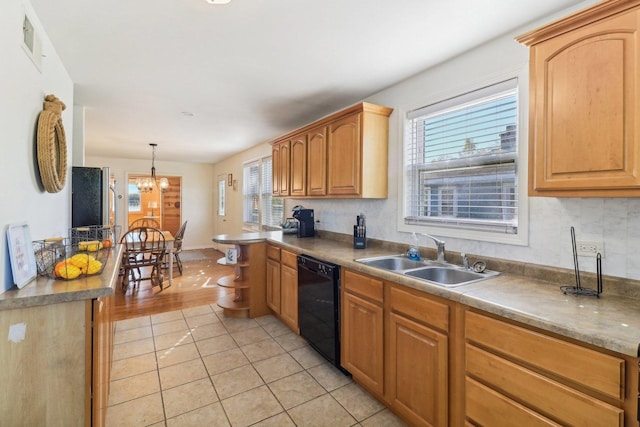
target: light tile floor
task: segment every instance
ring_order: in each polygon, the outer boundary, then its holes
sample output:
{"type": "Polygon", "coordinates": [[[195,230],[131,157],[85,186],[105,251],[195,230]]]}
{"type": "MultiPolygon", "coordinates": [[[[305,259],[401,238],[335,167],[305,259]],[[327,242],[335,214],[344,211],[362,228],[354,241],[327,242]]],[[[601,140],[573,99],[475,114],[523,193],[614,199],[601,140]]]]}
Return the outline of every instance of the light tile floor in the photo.
{"type": "Polygon", "coordinates": [[[356,384],[310,348],[304,339],[292,332],[275,317],[270,315],[254,319],[225,318],[217,305],[203,306],[124,320],[116,323],[115,343],[107,426],[217,426],[367,426],[406,426],[403,422],[356,384]]]}

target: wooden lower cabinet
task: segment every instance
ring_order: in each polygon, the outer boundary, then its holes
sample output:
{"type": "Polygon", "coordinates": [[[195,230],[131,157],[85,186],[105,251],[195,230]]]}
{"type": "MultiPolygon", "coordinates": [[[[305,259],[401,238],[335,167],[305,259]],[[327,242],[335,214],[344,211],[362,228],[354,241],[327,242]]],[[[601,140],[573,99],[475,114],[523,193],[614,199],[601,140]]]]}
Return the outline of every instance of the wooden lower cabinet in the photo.
{"type": "Polygon", "coordinates": [[[350,372],[357,381],[368,389],[377,393],[382,394],[384,390],[383,339],[383,309],[381,304],[373,303],[348,292],[344,292],[342,303],[342,325],[343,331],[341,345],[341,365],[350,372]]]}
{"type": "Polygon", "coordinates": [[[407,289],[395,284],[386,283],[385,299],[387,331],[386,396],[393,410],[413,426],[448,426],[449,396],[449,360],[449,343],[448,334],[450,309],[446,303],[437,301],[423,293],[407,289]]]}
{"type": "Polygon", "coordinates": [[[341,365],[353,375],[353,379],[411,426],[489,426],[493,427],[542,426],[638,427],[638,397],[639,391],[638,358],[613,352],[544,331],[401,285],[342,268],[341,343],[341,365]]]}
{"type": "Polygon", "coordinates": [[[280,272],[281,298],[280,317],[293,331],[299,334],[298,309],[298,278],[296,254],[283,250],[281,252],[281,263],[280,272]]]}
{"type": "Polygon", "coordinates": [[[114,329],[114,323],[112,320],[112,314],[114,301],[114,297],[103,297],[92,301],[91,306],[93,323],[92,350],[92,370],[91,391],[92,399],[91,410],[92,426],[102,426],[106,425],[106,417],[109,397],[111,368],[113,359],[114,329]]]}
{"type": "Polygon", "coordinates": [[[578,344],[480,313],[467,311],[465,318],[465,409],[467,421],[475,425],[488,426],[539,425],[638,426],[633,404],[638,395],[637,360],[621,355],[617,355],[578,344]]]}
{"type": "Polygon", "coordinates": [[[448,362],[448,339],[446,335],[392,312],[389,316],[389,370],[387,376],[389,380],[388,396],[397,412],[405,416],[411,425],[422,426],[446,426],[448,415],[447,405],[448,385],[447,368],[448,362]]]}
{"type": "Polygon", "coordinates": [[[111,318],[112,296],[93,300],[81,300],[7,310],[2,311],[0,317],[0,330],[5,341],[0,348],[0,388],[4,393],[0,403],[0,426],[101,426],[105,424],[113,343],[113,325],[111,318]]]}
{"type": "Polygon", "coordinates": [[[280,261],[280,248],[269,244],[267,248],[266,275],[266,305],[278,316],[280,315],[281,307],[281,283],[280,268],[281,270],[280,261]]]}
{"type": "Polygon", "coordinates": [[[402,286],[380,280],[345,269],[343,275],[341,351],[342,355],[342,366],[353,375],[354,380],[373,394],[412,426],[447,426],[449,418],[448,377],[449,340],[447,335],[450,311],[448,305],[421,292],[404,290],[402,286]]]}

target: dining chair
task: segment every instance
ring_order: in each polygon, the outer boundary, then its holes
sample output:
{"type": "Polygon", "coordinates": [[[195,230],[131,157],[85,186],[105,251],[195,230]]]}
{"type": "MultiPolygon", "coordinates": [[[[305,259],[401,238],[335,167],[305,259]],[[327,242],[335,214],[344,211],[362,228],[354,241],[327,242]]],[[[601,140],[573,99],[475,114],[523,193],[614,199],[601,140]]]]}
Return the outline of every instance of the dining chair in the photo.
{"type": "Polygon", "coordinates": [[[174,243],[172,252],[180,274],[182,274],[182,263],[180,258],[180,254],[182,250],[182,242],[188,221],[185,221],[180,227],[174,237],[174,243]]]}
{"type": "Polygon", "coordinates": [[[158,229],[160,229],[160,223],[156,220],[152,218],[140,218],[136,220],[135,220],[130,224],[129,228],[130,230],[137,227],[150,227],[158,229]]]}
{"type": "Polygon", "coordinates": [[[134,288],[139,285],[142,280],[151,280],[152,286],[158,286],[163,290],[163,278],[162,267],[166,252],[165,237],[159,229],[151,227],[136,227],[125,233],[121,239],[120,243],[124,246],[122,262],[121,266],[123,270],[122,291],[126,292],[132,281],[134,288]],[[150,276],[146,277],[143,276],[143,267],[151,268],[150,276]]]}

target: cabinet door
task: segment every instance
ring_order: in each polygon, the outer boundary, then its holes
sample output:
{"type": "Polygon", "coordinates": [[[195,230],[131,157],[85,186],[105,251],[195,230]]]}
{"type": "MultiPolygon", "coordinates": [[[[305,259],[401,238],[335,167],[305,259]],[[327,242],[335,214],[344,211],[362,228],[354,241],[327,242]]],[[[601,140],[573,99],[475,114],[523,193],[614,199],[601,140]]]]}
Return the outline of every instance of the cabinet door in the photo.
{"type": "Polygon", "coordinates": [[[297,270],[285,265],[281,265],[280,273],[281,285],[281,309],[280,314],[282,319],[291,329],[297,333],[299,333],[298,320],[298,283],[297,270]]]}
{"type": "Polygon", "coordinates": [[[361,162],[362,156],[361,152],[362,148],[361,141],[361,126],[362,114],[359,113],[348,116],[329,125],[328,152],[328,194],[333,195],[356,195],[360,194],[361,188],[361,162]]]}
{"type": "Polygon", "coordinates": [[[275,197],[280,195],[280,148],[279,144],[273,144],[272,147],[272,193],[275,197]]]}
{"type": "Polygon", "coordinates": [[[308,133],[307,138],[307,192],[309,196],[325,196],[327,193],[327,150],[327,128],[323,126],[308,133]]]}
{"type": "Polygon", "coordinates": [[[305,134],[296,137],[291,140],[290,175],[290,196],[306,196],[306,190],[307,150],[307,136],[305,134]]]}
{"type": "Polygon", "coordinates": [[[279,178],[280,182],[280,196],[288,196],[290,193],[290,142],[288,141],[286,142],[280,143],[280,174],[279,178]]]}
{"type": "Polygon", "coordinates": [[[639,11],[635,10],[612,18],[602,20],[532,46],[531,51],[531,75],[532,83],[531,115],[530,191],[532,195],[615,196],[610,190],[631,191],[635,188],[636,196],[640,190],[640,175],[636,172],[640,166],[640,137],[639,133],[640,95],[640,49],[638,38],[639,11]]]}
{"type": "Polygon", "coordinates": [[[106,425],[106,415],[108,403],[110,380],[110,376],[113,352],[113,339],[114,329],[112,319],[112,309],[114,297],[104,297],[93,300],[93,331],[92,338],[93,342],[92,361],[92,426],[102,426],[106,425]]]}
{"type": "Polygon", "coordinates": [[[272,259],[267,259],[266,268],[266,292],[267,304],[275,314],[280,315],[281,299],[280,267],[280,262],[272,259]]]}
{"type": "Polygon", "coordinates": [[[349,293],[343,293],[342,310],[341,343],[341,364],[346,369],[361,383],[373,391],[382,395],[384,391],[383,330],[383,307],[365,300],[349,293]]]}
{"type": "Polygon", "coordinates": [[[394,313],[390,313],[389,320],[389,336],[388,345],[389,349],[388,394],[394,408],[408,420],[410,425],[423,426],[446,426],[448,421],[448,336],[394,313]]]}

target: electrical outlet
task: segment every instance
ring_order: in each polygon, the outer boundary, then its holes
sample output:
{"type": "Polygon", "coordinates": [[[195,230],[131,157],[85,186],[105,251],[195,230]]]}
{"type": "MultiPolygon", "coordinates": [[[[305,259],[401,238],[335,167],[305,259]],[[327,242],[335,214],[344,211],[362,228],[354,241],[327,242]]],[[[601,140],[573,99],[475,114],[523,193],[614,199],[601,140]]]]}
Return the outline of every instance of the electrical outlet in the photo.
{"type": "Polygon", "coordinates": [[[603,258],[604,257],[603,242],[583,241],[577,241],[576,244],[577,250],[577,254],[580,256],[592,257],[595,258],[599,252],[603,258]]]}

